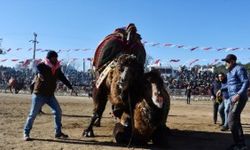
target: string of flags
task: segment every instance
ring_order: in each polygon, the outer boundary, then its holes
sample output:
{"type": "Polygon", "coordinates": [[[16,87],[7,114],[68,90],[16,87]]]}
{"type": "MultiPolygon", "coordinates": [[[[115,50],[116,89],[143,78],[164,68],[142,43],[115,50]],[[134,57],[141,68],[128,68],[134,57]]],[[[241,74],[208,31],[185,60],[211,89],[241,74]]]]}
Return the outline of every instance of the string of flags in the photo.
{"type": "MultiPolygon", "coordinates": [[[[208,51],[212,50],[221,51],[227,51],[246,50],[250,50],[250,47],[246,48],[240,47],[223,47],[205,46],[207,47],[201,46],[189,46],[181,44],[165,43],[154,42],[142,41],[142,42],[145,46],[156,47],[175,48],[188,50],[192,51],[201,50],[208,51]]],[[[6,48],[8,49],[1,48],[1,52],[0,54],[5,54],[9,53],[13,51],[31,51],[34,49],[32,48],[27,49],[19,47],[14,49],[12,48],[6,48]]],[[[82,51],[92,51],[95,49],[87,48],[76,48],[74,49],[59,49],[55,51],[58,53],[68,52],[77,51],[75,52],[82,51]]],[[[0,63],[1,62],[9,61],[16,62],[23,64],[25,66],[29,65],[32,60],[32,59],[21,60],[19,59],[0,59],[0,63]]],[[[198,59],[195,59],[188,62],[189,66],[190,66],[202,60],[198,59]]],[[[39,52],[47,52],[53,49],[47,49],[37,48],[36,51],[39,52]]],[[[167,62],[172,63],[177,63],[181,61],[180,59],[171,59],[167,62]]],[[[215,59],[209,64],[211,65],[215,65],[219,60],[220,59],[215,59]]],[[[82,58],[70,58],[72,59],[68,62],[73,62],[78,60],[82,58]]],[[[88,60],[88,61],[92,61],[94,59],[92,58],[83,58],[83,61],[88,60]]],[[[160,59],[158,59],[152,64],[160,64],[160,59]]]]}
{"type": "Polygon", "coordinates": [[[181,44],[165,43],[154,42],[142,41],[143,44],[148,46],[155,47],[157,46],[169,48],[177,48],[181,49],[180,48],[192,51],[199,50],[203,50],[208,51],[210,50],[223,51],[221,50],[228,51],[245,50],[250,50],[250,47],[223,47],[207,46],[190,46],[181,44]]]}
{"type": "MultiPolygon", "coordinates": [[[[86,48],[81,49],[77,48],[78,49],[60,49],[55,52],[59,53],[64,52],[79,51],[90,51],[94,49],[86,48]]],[[[5,54],[8,53],[12,51],[19,51],[24,50],[26,49],[21,48],[11,49],[13,48],[9,48],[7,49],[2,49],[3,52],[1,53],[5,54]]],[[[36,51],[39,52],[47,52],[51,50],[54,50],[52,49],[47,49],[37,48],[36,51]]],[[[34,50],[33,49],[33,48],[29,48],[29,49],[26,50],[28,51],[34,50]]]]}
{"type": "MultiPolygon", "coordinates": [[[[191,51],[201,50],[208,51],[213,50],[220,51],[225,50],[223,51],[228,51],[245,50],[250,50],[250,47],[224,47],[206,46],[191,46],[180,44],[168,43],[150,42],[144,40],[142,42],[145,46],[156,47],[174,48],[190,50],[191,51]]],[[[95,49],[87,48],[76,48],[74,49],[59,49],[58,48],[57,53],[65,52],[78,51],[90,51],[95,49]]],[[[3,52],[1,53],[5,53],[5,54],[12,51],[18,51],[25,50],[24,48],[19,48],[21,47],[13,49],[12,48],[2,49],[3,52]]],[[[53,49],[47,49],[37,48],[36,51],[44,52],[48,52],[49,51],[53,49]]],[[[28,48],[30,49],[25,49],[28,51],[30,51],[34,49],[32,48],[28,48]]]]}
{"type": "MultiPolygon", "coordinates": [[[[26,60],[18,59],[0,59],[0,62],[4,62],[8,61],[20,63],[23,67],[28,67],[31,63],[33,59],[24,59],[26,60]]],[[[79,60],[79,58],[74,58],[67,60],[69,63],[72,63],[79,60]]],[[[83,58],[82,61],[86,61],[85,60],[92,62],[93,60],[93,58],[83,58]]],[[[36,64],[40,64],[38,63],[42,62],[42,59],[35,59],[34,63],[36,64]]],[[[65,61],[64,59],[60,59],[62,60],[58,60],[61,62],[65,61]]]]}

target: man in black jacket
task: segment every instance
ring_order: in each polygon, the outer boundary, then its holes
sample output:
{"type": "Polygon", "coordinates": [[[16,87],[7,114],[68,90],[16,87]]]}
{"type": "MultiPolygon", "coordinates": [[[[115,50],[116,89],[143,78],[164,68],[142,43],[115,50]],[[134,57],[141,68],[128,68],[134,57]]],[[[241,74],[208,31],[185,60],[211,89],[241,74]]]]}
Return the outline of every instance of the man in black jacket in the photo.
{"type": "Polygon", "coordinates": [[[30,131],[32,128],[33,123],[37,115],[41,109],[41,108],[44,104],[48,104],[52,109],[53,113],[55,116],[55,138],[67,138],[68,136],[61,131],[62,123],[61,125],[61,120],[62,114],[60,106],[57,100],[54,95],[54,94],[56,87],[56,83],[58,79],[61,81],[69,88],[73,91],[73,89],[70,83],[66,78],[62,72],[60,68],[60,64],[58,60],[57,61],[58,54],[54,51],[49,51],[44,61],[37,66],[37,73],[34,82],[34,87],[32,96],[32,100],[30,112],[24,127],[24,140],[26,141],[30,140],[30,131]]]}

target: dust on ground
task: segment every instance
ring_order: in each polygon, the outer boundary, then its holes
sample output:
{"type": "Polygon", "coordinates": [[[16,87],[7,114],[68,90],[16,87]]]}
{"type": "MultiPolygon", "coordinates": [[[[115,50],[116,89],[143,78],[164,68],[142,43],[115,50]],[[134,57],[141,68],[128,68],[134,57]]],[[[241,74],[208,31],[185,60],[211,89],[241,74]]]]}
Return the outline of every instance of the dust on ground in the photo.
{"type": "MultiPolygon", "coordinates": [[[[59,102],[63,112],[62,120],[63,128],[63,132],[67,133],[70,137],[64,140],[54,138],[54,123],[53,116],[50,109],[46,104],[43,108],[45,115],[38,115],[35,121],[30,135],[33,140],[31,141],[23,141],[23,126],[26,120],[30,107],[31,99],[31,95],[27,94],[12,94],[0,93],[0,150],[21,149],[33,149],[56,150],[60,149],[71,150],[86,149],[90,150],[93,149],[98,150],[129,149],[125,146],[118,145],[113,142],[112,132],[115,120],[110,114],[110,105],[107,105],[102,122],[100,127],[93,128],[96,136],[97,137],[91,138],[82,137],[82,131],[89,123],[93,108],[92,100],[86,97],[56,96],[59,102]]],[[[191,105],[187,105],[184,100],[172,100],[167,126],[171,129],[171,134],[168,141],[169,147],[163,149],[178,150],[220,150],[225,149],[232,144],[232,136],[229,131],[221,132],[219,127],[220,119],[218,124],[213,124],[212,117],[212,101],[191,101],[191,105]]],[[[250,147],[250,106],[248,102],[241,116],[247,145],[250,147]]],[[[131,147],[134,149],[159,149],[150,144],[146,147],[131,147]]]]}

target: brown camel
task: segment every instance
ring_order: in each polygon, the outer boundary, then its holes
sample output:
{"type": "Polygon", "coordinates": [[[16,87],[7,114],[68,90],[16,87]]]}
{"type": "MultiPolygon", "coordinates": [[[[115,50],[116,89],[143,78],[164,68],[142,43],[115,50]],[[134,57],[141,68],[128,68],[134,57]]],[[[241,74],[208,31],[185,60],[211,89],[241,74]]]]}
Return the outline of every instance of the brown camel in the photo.
{"type": "Polygon", "coordinates": [[[114,116],[119,118],[123,118],[121,123],[125,126],[131,126],[130,119],[132,112],[131,112],[138,100],[142,99],[142,90],[140,85],[142,85],[143,71],[143,66],[139,63],[134,55],[123,54],[108,65],[111,69],[108,71],[102,71],[107,72],[107,76],[101,74],[99,78],[103,76],[105,79],[101,82],[97,81],[98,85],[94,87],[93,91],[94,109],[94,113],[91,119],[89,126],[83,131],[83,136],[88,137],[94,137],[93,126],[96,121],[101,118],[103,112],[104,112],[107,101],[108,99],[113,106],[113,110],[114,116]]]}
{"type": "Polygon", "coordinates": [[[170,98],[168,92],[164,89],[163,81],[159,73],[155,71],[152,71],[144,74],[144,95],[142,100],[137,103],[134,109],[133,120],[134,125],[133,128],[129,129],[123,126],[119,123],[117,123],[114,129],[114,136],[117,143],[124,143],[128,144],[131,139],[134,144],[140,144],[144,143],[145,145],[148,141],[152,140],[155,145],[160,146],[166,146],[167,140],[168,129],[166,126],[166,122],[168,114],[170,107],[170,98]]]}

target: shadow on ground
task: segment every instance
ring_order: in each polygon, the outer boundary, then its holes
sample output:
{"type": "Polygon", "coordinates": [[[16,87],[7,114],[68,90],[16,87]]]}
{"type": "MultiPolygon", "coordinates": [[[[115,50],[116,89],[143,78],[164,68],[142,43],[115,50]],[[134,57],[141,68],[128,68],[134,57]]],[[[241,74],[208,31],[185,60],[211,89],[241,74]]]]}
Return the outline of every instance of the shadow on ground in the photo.
{"type": "MultiPolygon", "coordinates": [[[[171,135],[169,135],[168,142],[167,140],[169,146],[167,147],[160,148],[155,146],[151,144],[149,144],[146,146],[135,146],[131,145],[130,147],[137,148],[141,148],[157,150],[165,149],[174,150],[212,150],[224,150],[232,144],[232,137],[230,132],[220,133],[203,132],[197,131],[187,131],[175,130],[171,130],[171,135]],[[204,147],[204,145],[209,145],[209,147],[204,147]],[[182,146],[185,145],[185,147],[182,146]]],[[[119,147],[128,147],[128,145],[123,145],[114,143],[111,141],[98,141],[98,137],[103,137],[100,135],[93,139],[89,139],[85,138],[79,139],[70,139],[72,138],[66,139],[40,139],[36,138],[32,140],[51,142],[63,143],[72,144],[92,145],[107,146],[111,146],[115,148],[115,149],[119,147]]],[[[246,141],[249,148],[250,142],[248,139],[250,139],[250,135],[245,135],[246,141]]]]}

